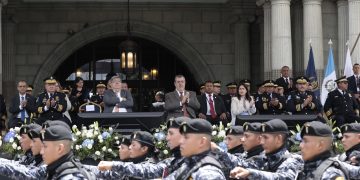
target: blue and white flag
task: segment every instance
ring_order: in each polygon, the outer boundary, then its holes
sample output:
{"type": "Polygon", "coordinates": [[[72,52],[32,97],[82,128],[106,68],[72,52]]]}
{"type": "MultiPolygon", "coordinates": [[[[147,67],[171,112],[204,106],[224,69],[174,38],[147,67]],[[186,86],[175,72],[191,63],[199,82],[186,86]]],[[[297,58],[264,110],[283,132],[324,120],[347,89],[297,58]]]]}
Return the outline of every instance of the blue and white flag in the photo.
{"type": "MultiPolygon", "coordinates": [[[[333,91],[337,86],[335,82],[336,78],[335,66],[334,64],[333,51],[331,45],[330,45],[327,67],[326,67],[324,79],[322,84],[321,95],[321,103],[324,105],[329,92],[333,91]]],[[[331,39],[329,43],[330,44],[331,44],[331,39]]]]}
{"type": "Polygon", "coordinates": [[[318,83],[316,70],[315,67],[313,52],[312,46],[310,44],[310,47],[309,58],[305,76],[308,77],[313,88],[314,95],[318,98],[320,97],[319,83],[318,83]]]}

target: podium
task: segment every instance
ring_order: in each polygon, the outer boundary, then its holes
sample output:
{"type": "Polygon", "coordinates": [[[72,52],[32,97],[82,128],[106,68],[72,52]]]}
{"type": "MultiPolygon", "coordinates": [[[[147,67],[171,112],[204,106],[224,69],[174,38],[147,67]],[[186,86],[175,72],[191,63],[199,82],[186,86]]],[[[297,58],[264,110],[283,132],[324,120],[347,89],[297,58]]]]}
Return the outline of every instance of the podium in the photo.
{"type": "Polygon", "coordinates": [[[253,122],[265,122],[272,119],[280,119],[284,121],[288,126],[289,129],[295,129],[295,128],[298,123],[301,127],[304,123],[319,120],[318,116],[316,115],[247,115],[239,115],[241,116],[237,116],[235,124],[238,125],[242,125],[246,122],[252,123],[253,122]]]}
{"type": "Polygon", "coordinates": [[[139,130],[145,131],[149,131],[153,128],[158,128],[161,124],[165,122],[166,119],[165,112],[129,112],[125,113],[78,113],[79,119],[77,125],[83,125],[88,126],[97,121],[99,122],[99,126],[106,127],[113,126],[117,126],[115,131],[126,134],[129,134],[134,131],[139,130]]]}

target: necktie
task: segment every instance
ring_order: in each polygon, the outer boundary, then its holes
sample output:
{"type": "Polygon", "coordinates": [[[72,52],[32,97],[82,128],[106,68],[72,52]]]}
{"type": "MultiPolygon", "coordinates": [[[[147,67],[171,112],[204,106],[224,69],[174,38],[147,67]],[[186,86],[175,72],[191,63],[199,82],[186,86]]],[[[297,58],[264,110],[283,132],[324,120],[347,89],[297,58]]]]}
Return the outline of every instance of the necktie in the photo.
{"type": "MultiPolygon", "coordinates": [[[[25,109],[23,108],[20,113],[21,117],[21,121],[24,122],[25,120],[25,109]]],[[[21,102],[25,101],[24,100],[24,96],[21,97],[21,102]]]]}
{"type": "Polygon", "coordinates": [[[360,87],[360,80],[359,76],[356,76],[356,84],[358,91],[360,87]]]}
{"type": "Polygon", "coordinates": [[[214,104],[212,99],[212,95],[210,93],[208,96],[209,101],[208,101],[210,108],[211,117],[214,119],[216,118],[216,112],[215,114],[214,104]]]}
{"type": "Polygon", "coordinates": [[[288,86],[289,83],[288,78],[285,78],[285,81],[288,86]]]}
{"type": "MultiPolygon", "coordinates": [[[[182,103],[182,110],[185,117],[189,117],[189,115],[187,111],[187,107],[186,109],[187,106],[185,102],[183,105],[182,103]]],[[[183,92],[180,92],[180,101],[182,101],[183,96],[183,92]]]]}

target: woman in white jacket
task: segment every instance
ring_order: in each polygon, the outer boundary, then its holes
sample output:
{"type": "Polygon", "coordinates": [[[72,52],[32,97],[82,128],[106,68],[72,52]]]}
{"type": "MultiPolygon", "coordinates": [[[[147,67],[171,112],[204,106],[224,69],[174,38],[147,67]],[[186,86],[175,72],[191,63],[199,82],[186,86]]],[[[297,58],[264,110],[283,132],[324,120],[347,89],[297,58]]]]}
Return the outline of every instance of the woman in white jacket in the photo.
{"type": "Polygon", "coordinates": [[[256,111],[255,102],[253,98],[248,91],[248,90],[244,83],[243,85],[241,82],[238,87],[238,92],[236,97],[232,97],[231,104],[231,118],[232,116],[231,124],[234,125],[235,125],[236,117],[238,115],[251,115],[255,113],[256,111]]]}

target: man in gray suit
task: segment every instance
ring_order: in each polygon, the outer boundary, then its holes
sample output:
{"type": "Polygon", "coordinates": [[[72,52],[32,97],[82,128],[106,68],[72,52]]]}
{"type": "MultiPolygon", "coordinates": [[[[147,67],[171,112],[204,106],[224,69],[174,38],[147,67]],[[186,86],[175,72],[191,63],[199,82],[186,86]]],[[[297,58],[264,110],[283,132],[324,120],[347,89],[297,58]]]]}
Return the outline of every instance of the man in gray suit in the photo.
{"type": "Polygon", "coordinates": [[[200,105],[196,97],[196,93],[192,91],[186,91],[185,88],[186,80],[185,82],[185,77],[182,75],[176,75],[175,78],[174,84],[176,89],[172,92],[166,94],[165,97],[165,110],[166,110],[168,114],[167,118],[184,116],[192,118],[196,118],[197,111],[199,110],[200,106],[200,105]]]}
{"type": "Polygon", "coordinates": [[[132,112],[133,103],[133,99],[131,93],[127,90],[122,90],[121,87],[121,80],[119,76],[114,76],[109,80],[110,86],[111,84],[111,89],[105,90],[103,99],[104,105],[104,113],[119,112],[132,112]]]}

